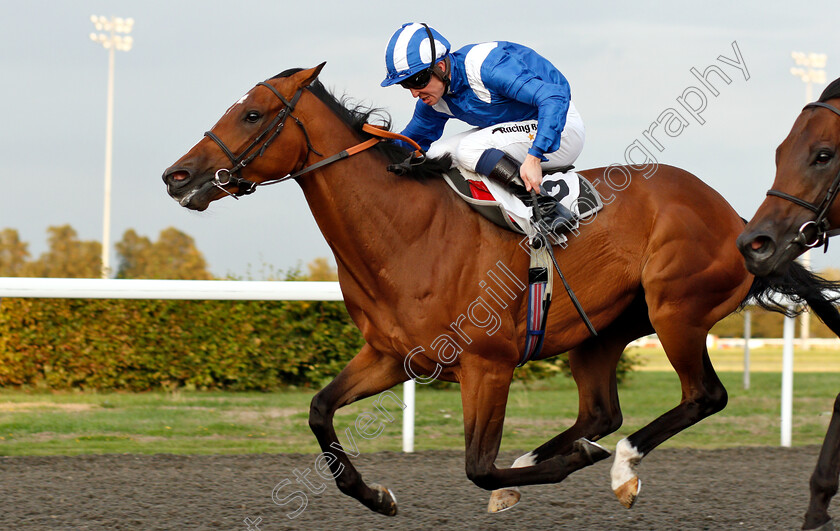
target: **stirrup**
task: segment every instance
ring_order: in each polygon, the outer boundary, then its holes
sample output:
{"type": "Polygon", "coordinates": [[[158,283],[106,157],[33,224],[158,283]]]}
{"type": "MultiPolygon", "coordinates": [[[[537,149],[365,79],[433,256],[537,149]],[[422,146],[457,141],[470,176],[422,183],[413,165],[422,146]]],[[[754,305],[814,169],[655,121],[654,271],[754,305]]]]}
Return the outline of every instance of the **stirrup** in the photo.
{"type": "MultiPolygon", "coordinates": [[[[533,207],[539,209],[542,221],[545,225],[545,228],[549,230],[553,233],[559,233],[555,229],[562,231],[564,226],[571,225],[575,218],[574,213],[563,205],[554,196],[539,195],[537,199],[537,204],[533,207]]],[[[536,224],[537,218],[535,214],[532,219],[536,224]]]]}

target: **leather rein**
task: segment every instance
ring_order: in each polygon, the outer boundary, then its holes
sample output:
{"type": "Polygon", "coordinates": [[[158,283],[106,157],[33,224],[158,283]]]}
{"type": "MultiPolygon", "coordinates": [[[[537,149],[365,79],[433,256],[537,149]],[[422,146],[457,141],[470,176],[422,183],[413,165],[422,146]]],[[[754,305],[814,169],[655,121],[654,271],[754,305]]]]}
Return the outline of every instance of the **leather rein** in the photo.
{"type": "MultiPolygon", "coordinates": [[[[798,244],[808,248],[812,248],[824,244],[826,252],[827,250],[829,238],[840,233],[840,229],[831,230],[827,219],[829,210],[840,192],[840,170],[828,188],[821,202],[816,204],[778,190],[771,189],[766,192],[766,196],[774,196],[791,202],[816,214],[815,219],[805,222],[799,229],[797,234],[789,244],[798,244]],[[805,232],[812,228],[816,231],[813,239],[809,241],[805,232]]],[[[825,108],[840,116],[840,110],[830,105],[820,102],[814,102],[806,105],[803,109],[818,107],[825,108]]]]}
{"type": "Polygon", "coordinates": [[[261,81],[257,86],[265,86],[282,102],[283,107],[272,120],[239,155],[235,155],[231,149],[212,131],[208,131],[203,134],[214,141],[231,161],[233,167],[219,169],[214,173],[213,185],[235,199],[255,192],[258,186],[270,185],[293,179],[322,167],[364,151],[374,146],[384,139],[398,139],[411,145],[416,149],[402,165],[389,166],[389,171],[399,172],[411,166],[422,164],[425,160],[425,154],[418,144],[409,138],[368,123],[363,125],[362,130],[374,137],[288,175],[267,180],[259,183],[241,177],[241,171],[256,158],[262,155],[282,131],[288,118],[292,118],[301,129],[304,135],[308,150],[304,162],[312,152],[319,156],[325,156],[314,148],[304,125],[297,117],[292,114],[305,87],[299,88],[291,100],[287,100],[273,85],[261,81]],[[234,192],[229,192],[226,187],[231,184],[238,189],[234,192]]]}

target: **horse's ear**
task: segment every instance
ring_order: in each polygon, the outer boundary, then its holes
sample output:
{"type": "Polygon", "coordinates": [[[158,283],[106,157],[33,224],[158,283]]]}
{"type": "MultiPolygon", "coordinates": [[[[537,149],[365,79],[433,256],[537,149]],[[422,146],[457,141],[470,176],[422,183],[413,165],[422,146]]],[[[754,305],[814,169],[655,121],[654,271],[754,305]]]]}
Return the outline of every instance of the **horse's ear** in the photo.
{"type": "Polygon", "coordinates": [[[299,87],[303,87],[308,86],[315,81],[323,68],[327,62],[324,62],[311,69],[303,70],[294,75],[295,81],[299,87]]]}

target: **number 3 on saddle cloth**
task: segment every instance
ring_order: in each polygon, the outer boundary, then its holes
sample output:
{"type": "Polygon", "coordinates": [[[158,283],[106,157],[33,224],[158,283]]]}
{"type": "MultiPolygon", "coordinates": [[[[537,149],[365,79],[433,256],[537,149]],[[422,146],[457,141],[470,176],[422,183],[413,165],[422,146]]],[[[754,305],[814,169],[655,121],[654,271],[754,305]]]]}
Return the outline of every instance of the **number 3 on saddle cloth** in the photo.
{"type": "MultiPolygon", "coordinates": [[[[539,355],[544,338],[544,333],[553,287],[553,277],[551,257],[547,246],[534,243],[537,232],[532,216],[532,206],[524,204],[522,200],[506,188],[477,174],[461,169],[453,168],[444,174],[444,179],[454,191],[476,211],[503,228],[527,236],[531,244],[530,255],[531,261],[528,274],[529,289],[528,294],[527,331],[525,345],[520,360],[520,366],[539,355]]],[[[541,232],[547,235],[552,244],[565,246],[568,237],[564,233],[571,230],[577,231],[580,219],[588,219],[603,207],[603,202],[593,185],[573,172],[547,174],[543,181],[543,192],[557,198],[561,204],[573,212],[576,217],[571,225],[552,227],[549,231],[545,226],[541,232]]]]}

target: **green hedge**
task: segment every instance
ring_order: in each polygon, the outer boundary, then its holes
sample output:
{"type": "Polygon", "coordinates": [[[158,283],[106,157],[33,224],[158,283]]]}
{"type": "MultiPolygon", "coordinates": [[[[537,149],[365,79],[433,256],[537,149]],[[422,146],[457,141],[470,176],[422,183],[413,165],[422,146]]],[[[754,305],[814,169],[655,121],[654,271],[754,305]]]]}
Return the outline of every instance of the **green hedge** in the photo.
{"type": "Polygon", "coordinates": [[[192,387],[200,389],[269,390],[285,385],[316,386],[337,374],[364,343],[341,302],[209,301],[30,299],[4,299],[0,304],[0,386],[30,386],[62,389],[66,388],[144,390],[157,388],[192,387]]]}

